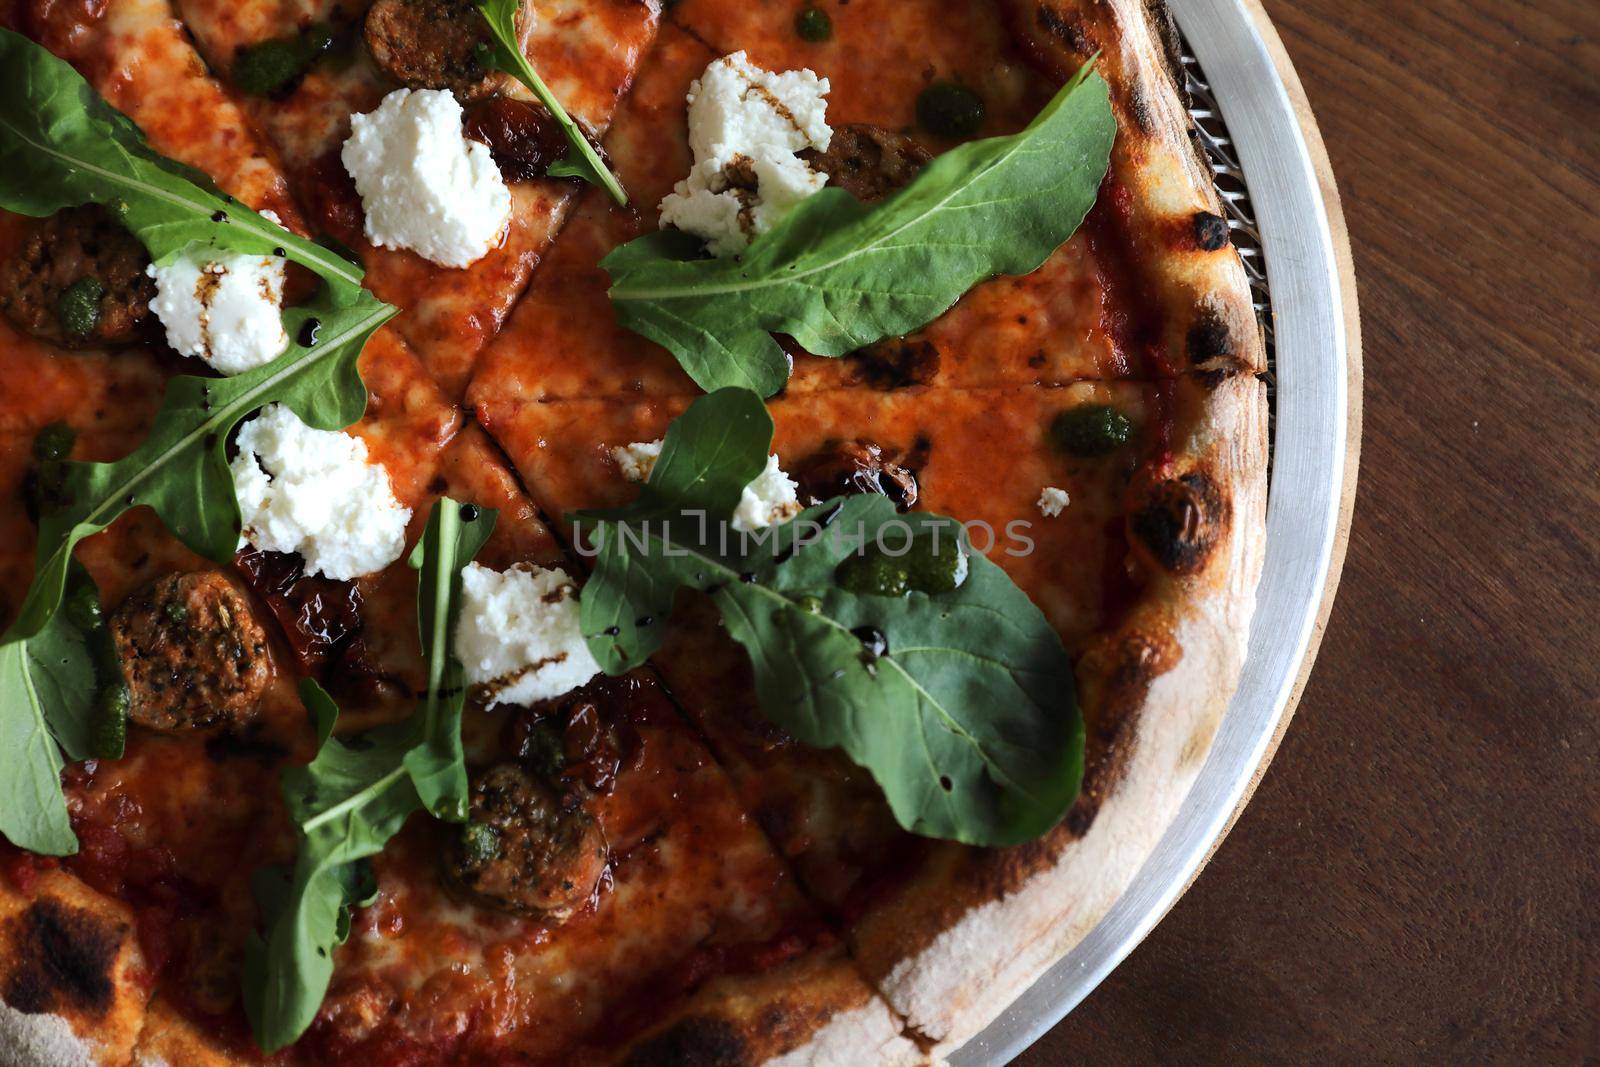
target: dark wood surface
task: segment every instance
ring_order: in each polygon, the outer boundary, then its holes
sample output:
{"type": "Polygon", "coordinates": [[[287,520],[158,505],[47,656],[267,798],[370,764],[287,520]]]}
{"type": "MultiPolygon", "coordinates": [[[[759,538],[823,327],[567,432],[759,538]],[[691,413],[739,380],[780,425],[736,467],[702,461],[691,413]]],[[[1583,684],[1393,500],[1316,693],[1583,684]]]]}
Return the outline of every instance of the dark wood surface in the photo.
{"type": "Polygon", "coordinates": [[[1364,322],[1365,448],[1347,566],[1320,655],[1294,722],[1253,801],[1190,893],[1097,992],[1018,1062],[1029,1067],[1091,1063],[1600,1063],[1600,0],[1264,0],[1319,117],[1350,226],[1364,322]]]}

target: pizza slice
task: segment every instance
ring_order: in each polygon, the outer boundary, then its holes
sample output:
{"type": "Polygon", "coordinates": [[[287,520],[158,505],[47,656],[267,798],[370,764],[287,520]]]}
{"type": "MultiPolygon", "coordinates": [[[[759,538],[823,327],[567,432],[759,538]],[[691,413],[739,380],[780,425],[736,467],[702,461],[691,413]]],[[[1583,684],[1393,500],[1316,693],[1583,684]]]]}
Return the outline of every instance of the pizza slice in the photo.
{"type": "MultiPolygon", "coordinates": [[[[1251,534],[1264,510],[1262,385],[1241,375],[1219,382],[1193,375],[1164,383],[1092,382],[1001,390],[906,390],[889,398],[857,390],[788,395],[773,402],[774,450],[801,506],[856,493],[882,493],[913,516],[920,510],[959,517],[971,552],[987,553],[1040,608],[1072,654],[1087,740],[1082,794],[1061,824],[1037,841],[1011,849],[979,849],[910,835],[896,823],[870,776],[839,753],[803,746],[761,709],[750,651],[733,643],[709,597],[683,593],[654,663],[728,768],[750,809],[812,894],[844,928],[858,963],[914,1029],[948,1048],[959,1044],[1099,919],[1148,855],[1198,771],[1243,661],[1242,621],[1261,561],[1251,534]]],[[[636,444],[656,440],[686,405],[671,401],[627,405],[586,400],[523,405],[507,424],[492,425],[551,515],[622,506],[636,494],[636,444]]],[[[895,654],[893,627],[884,628],[889,655],[895,654]]],[[[1063,715],[1072,712],[1072,694],[1061,694],[1063,715]]]]}
{"type": "MultiPolygon", "coordinates": [[[[1107,81],[1118,131],[1105,184],[1084,230],[1033,276],[976,288],[951,318],[961,331],[966,305],[993,297],[992,307],[1014,308],[1017,329],[1008,328],[1003,315],[977,313],[960,339],[982,339],[987,364],[941,384],[989,384],[1025,380],[1014,360],[1036,369],[1044,382],[1101,377],[1166,377],[1191,369],[1265,370],[1255,315],[1208,162],[1192,138],[1177,25],[1165,5],[1123,0],[1089,4],[1070,0],[965,0],[924,11],[914,4],[854,5],[826,16],[827,34],[809,33],[794,14],[776,7],[725,0],[684,0],[668,17],[718,50],[746,49],[756,65],[779,71],[811,66],[835,83],[829,106],[845,121],[867,121],[938,136],[941,121],[962,132],[1005,133],[1022,125],[1039,110],[1041,87],[1066,85],[1089,63],[1107,81]],[[1072,294],[1099,294],[1103,306],[1098,317],[1072,299],[1072,294]],[[1058,349],[1096,331],[1104,335],[1068,357],[1058,349]]],[[[943,338],[934,326],[927,338],[943,351],[943,338]]],[[[954,143],[948,138],[930,142],[940,149],[954,143]]]]}
{"type": "MultiPolygon", "coordinates": [[[[367,270],[367,285],[382,299],[406,311],[396,326],[452,397],[461,395],[480,347],[499,329],[564,218],[578,183],[546,176],[568,147],[554,119],[519,81],[485,66],[475,50],[490,41],[486,26],[470,0],[388,0],[355,10],[344,4],[183,0],[177,5],[185,25],[245,113],[279,153],[313,232],[354,248],[367,270]],[[364,116],[360,164],[345,150],[356,114],[364,116]]],[[[594,138],[604,131],[654,36],[657,15],[652,4],[584,4],[561,0],[529,0],[515,5],[523,52],[554,93],[594,138]]]]}
{"type": "MultiPolygon", "coordinates": [[[[787,10],[754,7],[738,26],[708,36],[692,17],[681,29],[678,8],[669,13],[650,63],[615,121],[607,143],[636,196],[627,209],[587,192],[505,332],[486,353],[469,395],[474,404],[638,394],[650,396],[693,395],[698,389],[667,352],[623,327],[607,295],[612,280],[600,261],[623,244],[657,230],[662,202],[694,167],[687,97],[724,51],[746,50],[751,64],[772,71],[811,67],[831,81],[827,119],[835,128],[831,150],[813,154],[811,163],[834,183],[868,200],[878,201],[907,184],[935,150],[955,142],[917,129],[913,113],[928,70],[938,67],[988,83],[997,102],[984,132],[1011,132],[1022,127],[1044,100],[1042,83],[1002,60],[1006,37],[994,21],[971,12],[942,12],[940,33],[903,37],[883,29],[886,20],[929,21],[932,9],[912,5],[874,5],[839,20],[841,40],[823,47],[798,38],[787,10]],[[744,34],[757,19],[769,25],[759,33],[744,34]]],[[[1010,279],[979,288],[949,317],[933,341],[917,336],[885,343],[843,360],[800,359],[788,387],[792,392],[860,384],[884,388],[903,383],[1033,380],[1045,371],[985,357],[956,365],[964,338],[994,325],[984,294],[1010,279]]],[[[1100,310],[1092,278],[1078,282],[1085,256],[1081,240],[1063,250],[1053,271],[1071,275],[1065,297],[1053,277],[1025,283],[1055,305],[1034,312],[1042,329],[1050,316],[1098,325],[1100,310]],[[1091,290],[1095,304],[1076,307],[1091,290]]],[[[1075,351],[1059,358],[1059,371],[1094,369],[1096,356],[1074,336],[1075,351]]],[[[1014,298],[1003,322],[1009,328],[1016,318],[1014,298]]]]}
{"type": "MultiPolygon", "coordinates": [[[[833,127],[829,150],[800,153],[814,170],[866,202],[877,202],[907,185],[935,154],[980,134],[1001,135],[1023,128],[1056,86],[1066,83],[1093,52],[1042,60],[1039,42],[988,2],[976,2],[927,11],[912,5],[861,6],[827,16],[828,36],[809,40],[786,9],[708,2],[677,6],[669,12],[654,62],[617,118],[610,141],[639,195],[626,211],[590,192],[509,327],[486,354],[470,395],[477,404],[617,395],[692,395],[697,387],[662,349],[626,329],[608,292],[615,280],[600,263],[617,248],[654,231],[662,202],[693,167],[687,98],[722,52],[740,51],[757,71],[813,70],[828,79],[827,120],[833,127]],[[937,32],[896,33],[895,21],[938,28],[937,32]]],[[[1110,78],[1119,136],[1110,173],[1082,228],[1030,274],[986,280],[924,328],[862,347],[843,359],[810,359],[800,343],[781,337],[794,369],[786,389],[871,388],[885,391],[920,384],[965,387],[1172,376],[1191,366],[1260,370],[1249,302],[1224,295],[1247,292],[1213,186],[1188,174],[1181,186],[1150,196],[1153,169],[1198,166],[1191,146],[1172,141],[1136,104],[1173,91],[1173,74],[1130,45],[1100,68],[1110,78]],[[1183,325],[1156,337],[1150,324],[1172,320],[1169,310],[1196,293],[1206,293],[1205,306],[1190,302],[1183,325]]],[[[1096,32],[1112,43],[1128,39],[1127,12],[1100,16],[1096,32]]]]}

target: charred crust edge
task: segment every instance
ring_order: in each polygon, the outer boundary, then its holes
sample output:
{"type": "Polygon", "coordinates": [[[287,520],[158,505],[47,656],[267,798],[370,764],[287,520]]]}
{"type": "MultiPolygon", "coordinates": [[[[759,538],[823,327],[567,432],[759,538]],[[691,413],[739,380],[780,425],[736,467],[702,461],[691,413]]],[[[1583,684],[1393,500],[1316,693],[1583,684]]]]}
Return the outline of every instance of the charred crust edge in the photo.
{"type": "Polygon", "coordinates": [[[626,1067],[745,1067],[753,1062],[749,1045],[737,1027],[723,1019],[704,1016],[690,1016],[673,1024],[667,1029],[647,1039],[632,1050],[625,1061],[626,1067]]]}
{"type": "Polygon", "coordinates": [[[111,1008],[115,995],[114,967],[129,930],[127,924],[44,897],[7,922],[6,944],[13,955],[15,969],[4,979],[3,1000],[14,1009],[26,1013],[59,1012],[65,1009],[91,1016],[102,1016],[111,1008]]]}
{"type": "Polygon", "coordinates": [[[1182,60],[1183,48],[1181,35],[1175,18],[1166,0],[1144,0],[1145,13],[1155,42],[1161,48],[1168,74],[1186,110],[1192,106],[1192,99],[1189,93],[1182,60]]]}
{"type": "Polygon", "coordinates": [[[1095,51],[1094,42],[1084,27],[1081,18],[1069,18],[1056,9],[1055,0],[1042,0],[1035,7],[1035,18],[1040,30],[1066,47],[1076,55],[1086,57],[1095,51]]]}
{"type": "Polygon", "coordinates": [[[1195,470],[1157,483],[1146,492],[1141,503],[1129,518],[1129,527],[1133,536],[1167,572],[1177,575],[1190,575],[1203,568],[1220,542],[1227,517],[1227,501],[1212,478],[1202,471],[1195,470]]]}
{"type": "Polygon", "coordinates": [[[1064,823],[1077,838],[1088,832],[1104,799],[1112,793],[1123,776],[1132,756],[1131,740],[1155,679],[1177,666],[1182,653],[1172,638],[1159,630],[1138,629],[1115,634],[1086,653],[1079,662],[1080,694],[1087,740],[1084,780],[1080,794],[1064,823]]]}
{"type": "Polygon", "coordinates": [[[1185,343],[1185,350],[1190,365],[1197,369],[1215,369],[1218,362],[1234,358],[1239,353],[1232,329],[1226,318],[1215,309],[1202,307],[1187,333],[1185,343]]]}
{"type": "Polygon", "coordinates": [[[1215,252],[1227,247],[1231,241],[1231,233],[1227,220],[1221,216],[1209,211],[1202,210],[1195,213],[1193,217],[1193,230],[1196,243],[1201,250],[1208,252],[1215,252]]]}

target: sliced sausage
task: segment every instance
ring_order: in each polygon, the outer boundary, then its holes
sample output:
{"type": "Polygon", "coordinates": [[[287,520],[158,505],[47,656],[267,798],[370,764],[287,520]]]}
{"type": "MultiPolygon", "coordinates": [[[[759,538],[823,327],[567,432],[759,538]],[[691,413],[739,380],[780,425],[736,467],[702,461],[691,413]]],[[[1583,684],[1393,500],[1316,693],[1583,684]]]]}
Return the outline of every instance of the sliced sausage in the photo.
{"type": "Polygon", "coordinates": [[[584,808],[577,793],[560,794],[518,764],[504,763],[485,772],[473,784],[468,822],[461,827],[447,856],[447,876],[477,900],[489,906],[514,913],[539,915],[561,922],[592,895],[605,869],[609,854],[602,828],[584,808]]]}
{"type": "Polygon", "coordinates": [[[148,305],[155,294],[154,281],[145,274],[150,261],[146,248],[104,208],[91,204],[65,209],[32,225],[19,251],[0,266],[0,310],[24,332],[50,343],[75,347],[121,346],[150,337],[154,321],[148,305]]]}
{"type": "Polygon", "coordinates": [[[835,128],[828,150],[819,152],[812,150],[804,154],[811,166],[828,174],[832,185],[843,189],[865,203],[881,200],[908,184],[932,158],[928,151],[908,136],[872,124],[854,124],[835,128]]]}
{"type": "MultiPolygon", "coordinates": [[[[364,25],[364,34],[369,52],[379,67],[394,80],[413,89],[449,89],[462,102],[485,98],[503,85],[504,75],[486,68],[478,57],[478,47],[490,40],[487,28],[471,0],[376,0],[369,9],[364,25]]],[[[527,19],[526,7],[521,7],[518,16],[519,37],[527,19]]]]}
{"type": "Polygon", "coordinates": [[[157,731],[172,732],[240,724],[254,717],[270,675],[266,634],[252,614],[244,594],[219,570],[164,576],[133,594],[117,610],[111,620],[112,634],[131,693],[130,720],[157,731]]]}

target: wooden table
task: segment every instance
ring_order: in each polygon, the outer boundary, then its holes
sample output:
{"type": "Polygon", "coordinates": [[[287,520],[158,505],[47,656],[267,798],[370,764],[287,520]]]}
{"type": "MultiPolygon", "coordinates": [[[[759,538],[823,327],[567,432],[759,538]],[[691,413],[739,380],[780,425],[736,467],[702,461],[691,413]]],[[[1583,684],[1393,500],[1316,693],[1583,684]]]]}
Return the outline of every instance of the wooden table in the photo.
{"type": "Polygon", "coordinates": [[[1230,836],[1176,909],[1092,997],[1017,1062],[1028,1065],[1127,1063],[1600,1063],[1600,0],[1263,0],[1301,76],[1326,140],[1351,230],[1364,326],[1365,428],[1360,487],[1344,579],[1310,684],[1271,770],[1230,836]]]}

